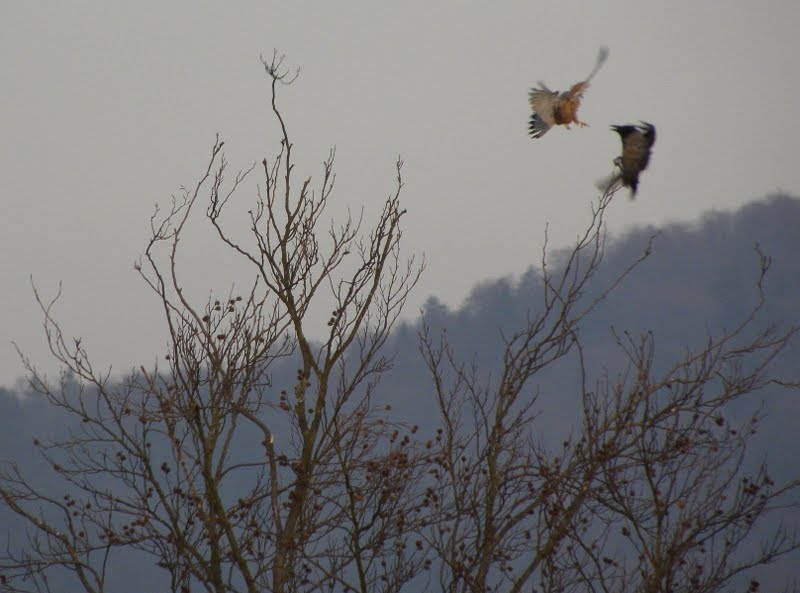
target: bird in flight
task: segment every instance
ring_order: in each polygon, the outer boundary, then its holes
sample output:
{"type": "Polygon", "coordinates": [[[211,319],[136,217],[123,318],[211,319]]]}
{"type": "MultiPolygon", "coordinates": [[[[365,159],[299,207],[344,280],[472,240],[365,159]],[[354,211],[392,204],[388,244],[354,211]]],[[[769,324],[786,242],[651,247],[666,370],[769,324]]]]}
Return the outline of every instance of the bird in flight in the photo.
{"type": "Polygon", "coordinates": [[[638,186],[638,180],[640,173],[646,169],[649,163],[652,147],[656,138],[656,129],[651,123],[641,122],[641,126],[631,125],[615,125],[611,128],[620,135],[622,143],[622,154],[614,160],[615,165],[619,168],[619,172],[613,176],[610,186],[621,180],[622,185],[631,188],[631,198],[635,197],[638,186]]]}
{"type": "Polygon", "coordinates": [[[600,47],[596,63],[592,71],[586,79],[573,85],[569,90],[564,92],[552,91],[541,81],[538,82],[540,88],[533,88],[529,93],[529,101],[532,111],[529,122],[529,132],[532,138],[541,138],[553,125],[564,125],[568,130],[571,123],[575,123],[585,128],[588,124],[579,120],[577,113],[583,95],[588,88],[591,80],[605,62],[609,53],[607,47],[600,47]]]}

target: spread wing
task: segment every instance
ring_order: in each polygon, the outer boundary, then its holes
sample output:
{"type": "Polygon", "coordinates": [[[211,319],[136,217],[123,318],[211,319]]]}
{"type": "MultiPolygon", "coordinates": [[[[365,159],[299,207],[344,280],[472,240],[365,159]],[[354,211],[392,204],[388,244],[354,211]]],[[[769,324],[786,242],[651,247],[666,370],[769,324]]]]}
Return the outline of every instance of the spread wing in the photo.
{"type": "Polygon", "coordinates": [[[529,102],[533,112],[531,115],[529,125],[529,133],[534,138],[540,138],[556,123],[555,118],[555,113],[559,98],[559,93],[549,90],[544,84],[540,83],[542,88],[535,88],[530,91],[529,96],[529,102]]]}

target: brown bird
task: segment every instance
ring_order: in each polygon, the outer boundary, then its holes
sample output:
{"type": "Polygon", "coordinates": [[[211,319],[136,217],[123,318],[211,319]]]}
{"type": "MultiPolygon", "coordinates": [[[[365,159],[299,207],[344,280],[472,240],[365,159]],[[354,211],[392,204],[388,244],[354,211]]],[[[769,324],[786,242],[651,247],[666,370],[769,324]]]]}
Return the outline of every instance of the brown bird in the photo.
{"type": "Polygon", "coordinates": [[[651,154],[651,150],[656,138],[656,129],[651,123],[641,122],[642,126],[628,125],[615,125],[611,128],[620,135],[622,143],[622,154],[614,160],[615,164],[620,170],[612,179],[611,184],[621,180],[622,185],[631,188],[631,198],[636,196],[639,174],[647,168],[651,154]]]}
{"type": "Polygon", "coordinates": [[[595,67],[586,79],[573,85],[569,91],[559,92],[550,90],[542,81],[538,82],[540,88],[533,88],[529,93],[529,102],[533,112],[530,117],[529,124],[529,132],[532,138],[541,138],[553,125],[564,125],[568,130],[571,123],[575,123],[585,128],[588,124],[579,120],[577,113],[583,95],[588,88],[591,80],[605,62],[609,53],[607,48],[602,47],[599,51],[595,67]]]}

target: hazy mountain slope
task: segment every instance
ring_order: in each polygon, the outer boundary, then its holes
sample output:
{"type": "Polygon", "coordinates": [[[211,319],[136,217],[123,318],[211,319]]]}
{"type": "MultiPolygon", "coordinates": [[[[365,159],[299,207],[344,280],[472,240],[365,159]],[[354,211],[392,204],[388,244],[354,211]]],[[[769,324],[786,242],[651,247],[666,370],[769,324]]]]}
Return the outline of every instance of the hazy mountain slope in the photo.
{"type": "MultiPolygon", "coordinates": [[[[708,335],[733,327],[758,300],[759,260],[754,248],[757,243],[773,262],[764,284],[767,302],[757,322],[763,325],[773,322],[800,324],[800,204],[800,200],[782,194],[752,203],[735,212],[712,212],[692,224],[672,224],[660,229],[641,227],[609,241],[601,273],[595,279],[594,290],[599,290],[640,255],[653,235],[653,252],[623,283],[580,329],[592,381],[603,371],[613,375],[626,370],[613,340],[611,328],[636,334],[652,331],[656,342],[656,366],[663,368],[692,348],[700,348],[708,335]]],[[[529,313],[535,313],[541,298],[541,281],[534,267],[517,279],[501,278],[478,283],[458,310],[449,310],[433,297],[426,303],[425,320],[438,331],[447,328],[447,337],[462,360],[476,360],[487,374],[498,369],[503,354],[501,330],[507,334],[520,327],[529,313]]],[[[430,429],[436,418],[430,413],[419,414],[433,403],[430,377],[421,369],[418,351],[418,324],[399,327],[390,346],[397,352],[396,367],[384,381],[383,394],[393,400],[396,409],[430,429]]],[[[739,413],[748,414],[761,403],[766,416],[757,442],[759,456],[767,452],[774,469],[785,475],[798,469],[790,451],[800,448],[800,436],[795,428],[800,414],[800,397],[783,389],[756,394],[739,413]]],[[[560,439],[576,419],[578,369],[574,359],[564,361],[536,377],[530,392],[538,391],[545,438],[560,439]]],[[[800,340],[796,340],[780,358],[775,368],[784,378],[800,378],[800,340]]]]}

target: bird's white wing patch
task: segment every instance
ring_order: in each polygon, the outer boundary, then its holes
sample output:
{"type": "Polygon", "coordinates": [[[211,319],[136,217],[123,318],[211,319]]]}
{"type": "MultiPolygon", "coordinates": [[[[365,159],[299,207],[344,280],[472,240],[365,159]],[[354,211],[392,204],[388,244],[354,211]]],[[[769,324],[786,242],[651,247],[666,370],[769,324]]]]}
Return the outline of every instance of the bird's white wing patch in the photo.
{"type": "Polygon", "coordinates": [[[558,99],[558,93],[551,91],[545,87],[545,89],[532,89],[529,94],[529,102],[532,109],[548,127],[555,125],[555,106],[558,99]]]}

